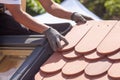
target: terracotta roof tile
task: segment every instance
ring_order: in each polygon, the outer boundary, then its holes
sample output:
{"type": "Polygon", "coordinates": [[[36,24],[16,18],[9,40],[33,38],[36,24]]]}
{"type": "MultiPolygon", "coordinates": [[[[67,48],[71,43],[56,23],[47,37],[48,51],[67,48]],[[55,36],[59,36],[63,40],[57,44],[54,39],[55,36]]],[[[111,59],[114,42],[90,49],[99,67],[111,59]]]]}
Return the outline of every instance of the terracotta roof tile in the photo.
{"type": "Polygon", "coordinates": [[[89,60],[96,60],[100,59],[104,57],[103,55],[99,54],[95,51],[94,52],[87,54],[84,55],[85,58],[89,60]]]}
{"type": "Polygon", "coordinates": [[[119,47],[120,41],[119,37],[120,31],[120,26],[119,28],[120,22],[120,21],[110,20],[105,21],[105,20],[103,21],[89,21],[85,24],[79,25],[74,26],[70,32],[65,36],[69,42],[69,45],[68,45],[61,50],[63,51],[53,53],[53,55],[41,66],[39,71],[35,76],[35,80],[120,80],[120,54],[119,50],[120,46],[119,47]]]}
{"type": "Polygon", "coordinates": [[[80,53],[87,53],[92,51],[96,49],[99,44],[109,32],[116,23],[116,21],[100,21],[96,22],[97,24],[92,27],[92,28],[85,36],[77,45],[75,48],[75,52],[76,51],[80,53]],[[110,24],[112,25],[109,25],[110,24]]]}
{"type": "Polygon", "coordinates": [[[38,72],[35,76],[35,80],[42,80],[46,75],[46,74],[40,71],[41,72],[38,72]]]}
{"type": "Polygon", "coordinates": [[[85,68],[88,64],[88,62],[83,59],[85,58],[80,58],[82,57],[79,58],[74,60],[66,63],[64,67],[63,67],[61,72],[65,75],[71,76],[69,75],[75,75],[80,73],[84,71],[85,68]]]}
{"type": "Polygon", "coordinates": [[[120,79],[120,61],[118,62],[113,63],[113,64],[108,71],[109,76],[111,76],[111,77],[116,79],[120,79]]]}
{"type": "Polygon", "coordinates": [[[69,60],[72,59],[77,58],[83,55],[76,53],[72,48],[71,50],[64,52],[62,52],[63,57],[69,59],[69,60]]]}
{"type": "Polygon", "coordinates": [[[111,31],[102,42],[97,48],[97,51],[100,53],[104,54],[108,54],[118,51],[118,50],[120,47],[119,43],[120,45],[119,33],[120,35],[120,22],[118,22],[115,26],[114,28],[113,26],[113,29],[111,31]]]}
{"type": "Polygon", "coordinates": [[[85,73],[90,76],[97,76],[102,74],[106,72],[106,70],[107,72],[110,67],[111,67],[112,63],[107,59],[101,59],[101,60],[94,62],[90,63],[85,69],[85,73]],[[99,66],[98,67],[98,65],[99,65],[99,66]]]}
{"type": "Polygon", "coordinates": [[[44,65],[40,67],[41,71],[48,73],[54,73],[62,69],[62,68],[66,63],[65,59],[63,57],[60,53],[54,53],[50,58],[48,61],[46,61],[44,65]]]}
{"type": "Polygon", "coordinates": [[[75,26],[65,37],[69,43],[69,44],[62,49],[62,51],[65,51],[70,50],[70,49],[75,47],[75,46],[83,37],[90,29],[94,24],[94,21],[90,21],[92,22],[87,22],[87,23],[80,26],[75,26]],[[71,37],[71,35],[72,35],[72,36],[71,37]]]}
{"type": "Polygon", "coordinates": [[[107,57],[111,60],[120,60],[120,52],[116,52],[115,54],[108,55],[107,57]]]}

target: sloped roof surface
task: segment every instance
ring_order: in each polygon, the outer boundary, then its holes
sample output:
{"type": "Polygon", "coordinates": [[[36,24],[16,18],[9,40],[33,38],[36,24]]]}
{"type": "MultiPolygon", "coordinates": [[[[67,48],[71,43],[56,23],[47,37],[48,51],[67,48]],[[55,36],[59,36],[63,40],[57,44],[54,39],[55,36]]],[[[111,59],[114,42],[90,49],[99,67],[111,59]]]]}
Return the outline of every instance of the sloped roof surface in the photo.
{"type": "Polygon", "coordinates": [[[68,41],[69,41],[69,44],[63,48],[61,52],[56,52],[41,66],[39,71],[35,76],[35,80],[120,80],[120,51],[119,53],[120,47],[120,21],[106,20],[108,21],[103,20],[105,21],[89,21],[85,24],[79,25],[74,26],[69,33],[65,36],[68,41]]]}

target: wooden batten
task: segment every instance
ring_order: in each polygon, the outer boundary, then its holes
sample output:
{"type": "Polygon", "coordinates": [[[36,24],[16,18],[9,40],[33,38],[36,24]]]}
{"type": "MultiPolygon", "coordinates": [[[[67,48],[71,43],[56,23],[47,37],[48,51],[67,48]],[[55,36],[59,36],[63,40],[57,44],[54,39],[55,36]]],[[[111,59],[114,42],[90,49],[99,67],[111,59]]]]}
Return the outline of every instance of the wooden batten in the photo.
{"type": "Polygon", "coordinates": [[[0,53],[4,55],[13,56],[29,56],[31,54],[33,50],[0,50],[0,53]]]}

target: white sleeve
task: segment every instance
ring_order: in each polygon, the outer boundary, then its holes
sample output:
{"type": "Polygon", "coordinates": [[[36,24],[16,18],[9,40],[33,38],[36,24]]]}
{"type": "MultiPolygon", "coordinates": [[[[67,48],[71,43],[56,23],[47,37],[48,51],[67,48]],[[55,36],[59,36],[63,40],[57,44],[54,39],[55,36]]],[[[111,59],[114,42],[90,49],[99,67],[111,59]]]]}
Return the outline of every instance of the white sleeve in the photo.
{"type": "Polygon", "coordinates": [[[21,4],[21,0],[0,0],[0,3],[9,4],[21,4]]]}

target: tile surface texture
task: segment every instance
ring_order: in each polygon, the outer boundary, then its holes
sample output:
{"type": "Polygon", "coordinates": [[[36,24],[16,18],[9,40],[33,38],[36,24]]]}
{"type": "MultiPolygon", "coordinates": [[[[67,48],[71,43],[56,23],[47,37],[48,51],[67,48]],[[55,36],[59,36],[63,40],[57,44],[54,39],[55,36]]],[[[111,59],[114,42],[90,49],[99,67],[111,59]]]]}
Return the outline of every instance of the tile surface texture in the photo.
{"type": "Polygon", "coordinates": [[[77,25],[73,27],[69,33],[65,36],[66,38],[69,42],[69,44],[62,49],[62,50],[58,52],[54,52],[52,56],[41,66],[39,71],[38,72],[35,76],[35,80],[120,80],[120,36],[120,21],[112,20],[104,20],[102,21],[89,21],[86,23],[81,25],[77,25]]]}

